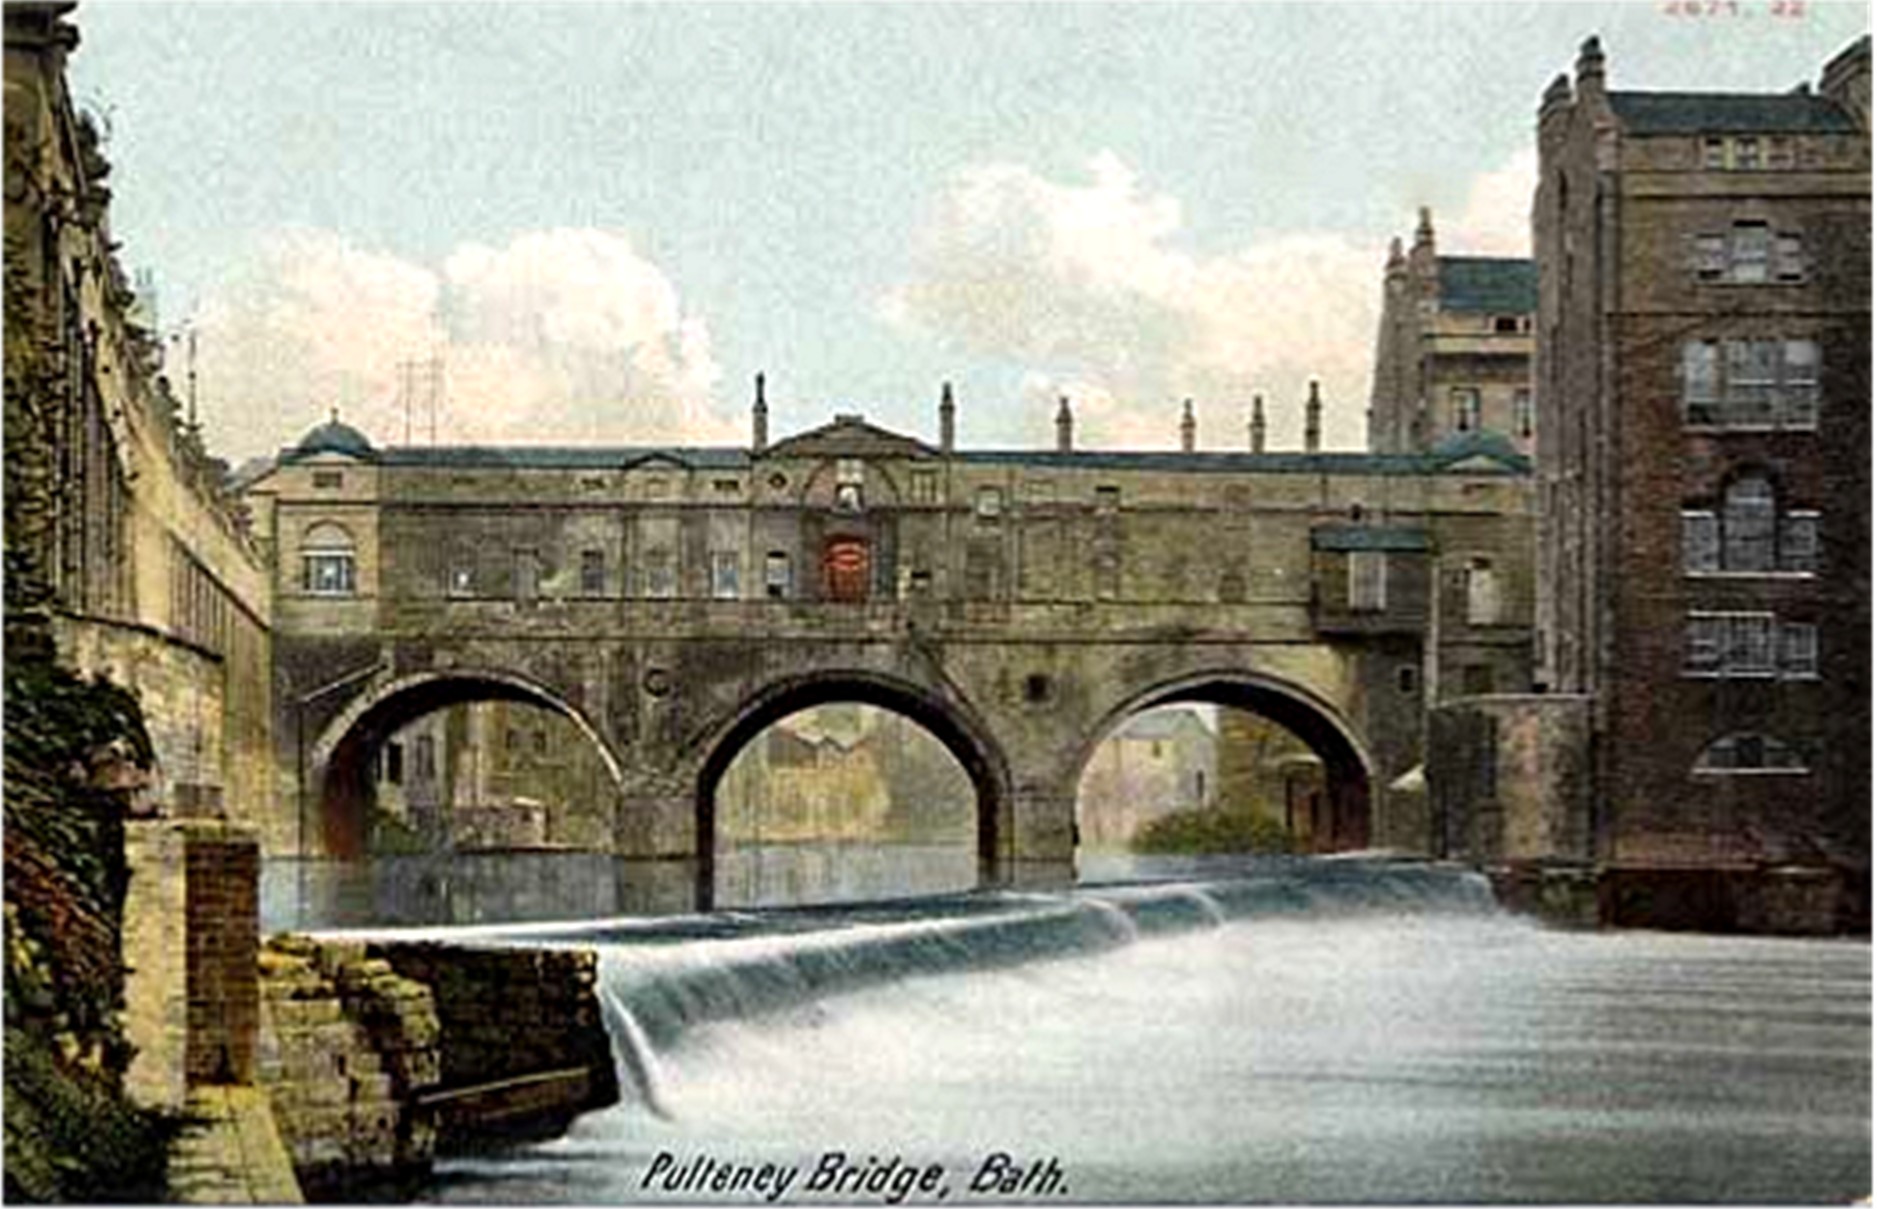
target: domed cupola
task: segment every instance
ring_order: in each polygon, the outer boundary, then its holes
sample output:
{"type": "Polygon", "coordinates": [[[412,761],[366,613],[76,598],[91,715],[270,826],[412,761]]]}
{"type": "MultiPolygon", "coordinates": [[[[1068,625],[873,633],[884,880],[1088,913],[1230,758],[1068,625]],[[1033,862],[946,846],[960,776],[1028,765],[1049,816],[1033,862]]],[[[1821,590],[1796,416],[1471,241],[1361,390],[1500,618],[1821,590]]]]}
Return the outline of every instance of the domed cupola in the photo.
{"type": "Polygon", "coordinates": [[[290,457],[295,460],[323,453],[335,453],[364,460],[373,460],[375,452],[368,438],[357,429],[340,421],[336,407],[328,421],[310,430],[290,452],[290,457]]]}

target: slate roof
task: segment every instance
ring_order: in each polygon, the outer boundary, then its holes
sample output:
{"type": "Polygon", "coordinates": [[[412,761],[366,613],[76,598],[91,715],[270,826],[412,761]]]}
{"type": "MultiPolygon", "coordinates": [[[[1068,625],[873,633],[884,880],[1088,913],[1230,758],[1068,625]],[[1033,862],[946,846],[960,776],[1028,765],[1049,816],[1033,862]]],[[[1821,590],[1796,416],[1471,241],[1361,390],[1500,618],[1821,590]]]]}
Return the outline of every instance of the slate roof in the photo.
{"type": "Polygon", "coordinates": [[[1347,524],[1327,524],[1311,529],[1312,547],[1319,550],[1344,551],[1391,551],[1426,552],[1432,547],[1426,530],[1417,527],[1347,524]]]}
{"type": "Polygon", "coordinates": [[[1440,308],[1449,312],[1485,312],[1514,315],[1534,313],[1537,305],[1536,270],[1531,259],[1441,256],[1437,260],[1440,308]]]}
{"type": "Polygon", "coordinates": [[[961,451],[954,456],[963,463],[976,464],[1166,472],[1271,473],[1410,475],[1437,474],[1462,459],[1482,454],[1501,462],[1504,474],[1529,474],[1530,460],[1509,448],[1438,450],[1427,453],[1390,454],[1355,452],[1280,452],[1259,454],[1230,452],[1137,452],[1093,450],[1064,453],[1042,450],[993,450],[961,451]]]}
{"type": "Polygon", "coordinates": [[[424,446],[390,447],[378,452],[378,462],[388,466],[426,466],[459,469],[511,468],[516,469],[617,469],[651,460],[667,460],[680,466],[695,469],[744,469],[751,463],[748,450],[732,447],[515,446],[424,446]]]}
{"type": "Polygon", "coordinates": [[[1859,132],[1855,121],[1834,101],[1813,93],[1753,94],[1672,92],[1613,92],[1607,95],[1611,108],[1629,131],[1646,134],[1747,133],[1859,132]]]}

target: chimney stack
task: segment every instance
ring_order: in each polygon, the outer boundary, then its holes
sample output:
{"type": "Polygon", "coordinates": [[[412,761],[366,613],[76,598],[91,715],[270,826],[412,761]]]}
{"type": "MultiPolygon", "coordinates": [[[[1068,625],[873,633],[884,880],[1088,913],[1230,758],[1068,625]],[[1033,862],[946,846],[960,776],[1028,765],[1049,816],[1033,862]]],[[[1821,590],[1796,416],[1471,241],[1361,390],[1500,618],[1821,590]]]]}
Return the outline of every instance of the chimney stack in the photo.
{"type": "Polygon", "coordinates": [[[1306,402],[1304,436],[1305,452],[1314,453],[1319,451],[1321,434],[1321,416],[1322,404],[1319,391],[1319,381],[1313,378],[1309,384],[1309,394],[1306,402]]]}
{"type": "Polygon", "coordinates": [[[1253,401],[1249,427],[1250,441],[1250,451],[1254,454],[1261,454],[1265,452],[1266,432],[1266,423],[1262,398],[1261,394],[1255,394],[1253,401]]]}
{"type": "Polygon", "coordinates": [[[1058,412],[1055,419],[1056,433],[1056,448],[1059,453],[1070,453],[1073,449],[1073,417],[1068,396],[1060,396],[1058,412]]]}
{"type": "Polygon", "coordinates": [[[755,377],[755,395],[752,407],[752,451],[758,455],[765,451],[768,441],[768,407],[765,396],[765,375],[759,371],[755,377]]]}
{"type": "Polygon", "coordinates": [[[1594,35],[1583,41],[1576,64],[1577,92],[1579,96],[1603,95],[1605,88],[1605,61],[1599,38],[1594,35]]]}
{"type": "Polygon", "coordinates": [[[1181,446],[1182,452],[1193,453],[1196,447],[1196,421],[1192,399],[1188,398],[1184,401],[1182,417],[1180,425],[1181,446]]]}
{"type": "Polygon", "coordinates": [[[948,456],[955,451],[955,422],[956,406],[954,400],[952,386],[948,381],[942,384],[940,407],[940,451],[948,456]]]}

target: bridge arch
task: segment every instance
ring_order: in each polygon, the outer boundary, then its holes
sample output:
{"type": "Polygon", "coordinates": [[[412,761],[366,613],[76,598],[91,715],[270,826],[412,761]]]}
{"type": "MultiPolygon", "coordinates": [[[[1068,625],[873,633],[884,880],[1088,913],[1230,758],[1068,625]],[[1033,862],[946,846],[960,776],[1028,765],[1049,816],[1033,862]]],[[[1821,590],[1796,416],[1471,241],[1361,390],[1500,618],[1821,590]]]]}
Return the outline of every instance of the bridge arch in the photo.
{"type": "Polygon", "coordinates": [[[1323,761],[1329,809],[1330,834],[1316,838],[1319,850],[1348,851],[1368,846],[1376,788],[1375,762],[1359,732],[1332,701],[1295,681],[1244,668],[1222,668],[1193,672],[1138,690],[1106,711],[1083,739],[1075,758],[1070,784],[1076,784],[1102,742],[1129,719],[1150,709],[1183,704],[1206,704],[1243,710],[1263,717],[1290,731],[1323,761]]]}
{"type": "Polygon", "coordinates": [[[744,700],[734,712],[695,745],[701,756],[695,780],[694,802],[701,889],[713,885],[717,840],[716,797],[718,786],[737,755],[765,729],[796,713],[819,706],[850,703],[869,705],[901,715],[925,729],[961,765],[977,796],[976,845],[980,883],[988,883],[994,876],[1000,838],[1007,834],[1012,782],[1005,754],[984,721],[962,704],[915,682],[879,672],[857,669],[820,671],[771,682],[744,700]]]}
{"type": "Polygon", "coordinates": [[[534,706],[565,717],[594,745],[614,785],[623,792],[625,767],[613,747],[582,711],[546,684],[523,675],[500,669],[455,668],[407,675],[383,683],[351,700],[327,726],[303,758],[300,849],[304,853],[316,846],[329,855],[351,860],[365,855],[367,817],[373,797],[371,770],[373,755],[393,733],[430,712],[456,705],[490,701],[512,701],[534,706]]]}

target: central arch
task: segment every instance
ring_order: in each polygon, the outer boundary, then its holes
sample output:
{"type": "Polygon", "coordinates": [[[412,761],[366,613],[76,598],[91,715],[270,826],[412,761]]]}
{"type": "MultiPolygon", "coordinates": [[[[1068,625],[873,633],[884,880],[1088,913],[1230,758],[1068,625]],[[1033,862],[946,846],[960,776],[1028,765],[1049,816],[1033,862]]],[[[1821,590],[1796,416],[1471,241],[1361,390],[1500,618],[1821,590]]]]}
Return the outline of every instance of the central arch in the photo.
{"type": "Polygon", "coordinates": [[[1109,710],[1085,737],[1075,759],[1073,774],[1078,780],[1103,740],[1135,715],[1160,707],[1199,703],[1241,710],[1263,717],[1296,735],[1323,763],[1328,804],[1328,833],[1315,838],[1317,851],[1348,851],[1368,847],[1374,803],[1374,763],[1358,732],[1337,707],[1319,694],[1294,682],[1246,669],[1218,669],[1192,673],[1139,690],[1109,710]]]}
{"type": "Polygon", "coordinates": [[[873,671],[823,671],[773,682],[749,698],[700,745],[704,753],[695,781],[694,796],[701,909],[709,909],[714,894],[717,848],[716,792],[735,757],[765,729],[796,713],[819,706],[850,703],[873,706],[900,715],[921,726],[957,761],[971,783],[977,799],[976,844],[979,884],[994,881],[999,843],[1010,798],[1011,778],[1003,752],[985,725],[961,705],[913,682],[873,671]]]}
{"type": "Polygon", "coordinates": [[[306,755],[305,773],[301,778],[301,850],[304,855],[312,838],[307,814],[309,807],[317,813],[319,845],[327,855],[350,860],[365,856],[367,820],[374,796],[371,774],[374,753],[397,731],[430,713],[456,705],[504,700],[530,705],[566,717],[594,746],[617,792],[623,792],[623,766],[614,750],[582,712],[544,684],[515,673],[496,669],[451,670],[414,674],[386,683],[352,701],[324,730],[320,739],[306,755]]]}

